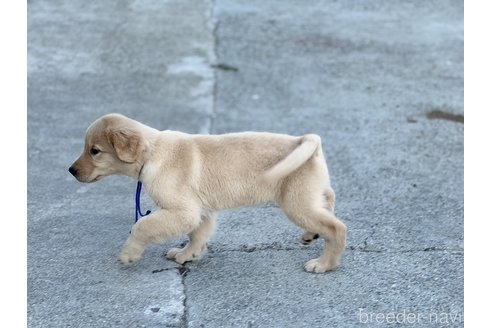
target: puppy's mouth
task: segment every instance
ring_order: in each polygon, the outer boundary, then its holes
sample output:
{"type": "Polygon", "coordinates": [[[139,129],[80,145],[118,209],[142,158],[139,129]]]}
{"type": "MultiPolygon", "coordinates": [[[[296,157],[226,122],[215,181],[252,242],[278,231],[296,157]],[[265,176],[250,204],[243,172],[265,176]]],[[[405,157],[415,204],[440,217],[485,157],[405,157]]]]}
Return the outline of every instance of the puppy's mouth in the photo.
{"type": "Polygon", "coordinates": [[[77,176],[76,178],[79,182],[86,183],[92,183],[98,181],[104,177],[102,175],[98,175],[94,178],[90,180],[86,178],[89,178],[87,177],[81,177],[77,176]]]}
{"type": "Polygon", "coordinates": [[[94,179],[93,179],[87,182],[92,183],[98,181],[104,176],[101,175],[96,176],[94,179]]]}

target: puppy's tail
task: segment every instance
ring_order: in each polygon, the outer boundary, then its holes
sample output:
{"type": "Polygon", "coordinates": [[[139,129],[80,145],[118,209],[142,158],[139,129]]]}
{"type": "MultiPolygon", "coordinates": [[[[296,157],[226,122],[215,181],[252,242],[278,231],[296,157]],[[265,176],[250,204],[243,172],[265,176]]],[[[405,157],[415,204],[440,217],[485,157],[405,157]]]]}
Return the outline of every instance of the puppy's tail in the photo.
{"type": "Polygon", "coordinates": [[[272,182],[277,181],[295,171],[307,161],[321,145],[321,140],[319,136],[314,134],[307,134],[302,137],[300,145],[296,148],[286,157],[278,163],[266,171],[261,178],[264,182],[272,182]]]}

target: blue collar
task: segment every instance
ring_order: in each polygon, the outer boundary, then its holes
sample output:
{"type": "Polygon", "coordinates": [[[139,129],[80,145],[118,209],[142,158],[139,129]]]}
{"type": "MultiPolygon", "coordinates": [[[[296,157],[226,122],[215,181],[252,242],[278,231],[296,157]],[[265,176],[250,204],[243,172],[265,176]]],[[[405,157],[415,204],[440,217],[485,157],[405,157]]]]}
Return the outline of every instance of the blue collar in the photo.
{"type": "Polygon", "coordinates": [[[142,214],[140,207],[140,195],[142,187],[142,182],[139,180],[138,180],[136,192],[135,203],[136,203],[135,214],[135,224],[139,219],[139,214],[141,217],[149,215],[151,212],[151,210],[147,210],[145,214],[142,214]]]}

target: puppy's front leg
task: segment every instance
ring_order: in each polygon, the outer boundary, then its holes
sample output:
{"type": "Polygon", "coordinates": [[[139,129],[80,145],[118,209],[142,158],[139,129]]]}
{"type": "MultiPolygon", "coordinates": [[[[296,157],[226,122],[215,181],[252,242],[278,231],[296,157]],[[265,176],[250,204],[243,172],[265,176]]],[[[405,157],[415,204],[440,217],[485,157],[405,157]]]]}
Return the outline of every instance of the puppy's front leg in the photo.
{"type": "Polygon", "coordinates": [[[178,263],[182,264],[188,261],[198,260],[203,254],[206,250],[207,246],[207,243],[214,231],[215,223],[214,215],[210,214],[211,215],[202,215],[201,221],[198,227],[190,233],[188,234],[189,238],[188,244],[183,248],[173,248],[168,251],[166,255],[168,259],[176,261],[178,263]]]}
{"type": "Polygon", "coordinates": [[[130,264],[139,260],[147,244],[161,242],[168,239],[175,238],[193,231],[200,224],[200,212],[197,210],[180,208],[176,209],[162,209],[140,219],[132,228],[131,234],[126,241],[122,249],[119,257],[121,262],[126,265],[130,264]]]}

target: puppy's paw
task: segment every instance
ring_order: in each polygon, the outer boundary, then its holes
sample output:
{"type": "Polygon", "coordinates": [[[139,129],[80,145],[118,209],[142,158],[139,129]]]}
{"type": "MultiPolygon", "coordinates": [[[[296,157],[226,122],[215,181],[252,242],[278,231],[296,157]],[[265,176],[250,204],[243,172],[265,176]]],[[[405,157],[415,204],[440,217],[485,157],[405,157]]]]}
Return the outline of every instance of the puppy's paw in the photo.
{"type": "Polygon", "coordinates": [[[172,260],[180,264],[184,264],[186,262],[194,261],[198,260],[203,256],[204,250],[198,251],[185,247],[186,248],[174,248],[170,249],[166,255],[166,258],[172,260]]]}
{"type": "Polygon", "coordinates": [[[125,265],[129,265],[139,261],[144,250],[144,248],[140,246],[128,243],[123,246],[119,256],[119,260],[125,265]]]}
{"type": "Polygon", "coordinates": [[[319,234],[316,233],[306,232],[301,236],[300,241],[300,243],[304,245],[308,245],[314,240],[319,238],[319,234]]]}
{"type": "Polygon", "coordinates": [[[180,253],[183,252],[183,248],[171,248],[166,254],[166,258],[170,260],[175,260],[176,256],[180,253]]]}
{"type": "Polygon", "coordinates": [[[336,267],[336,265],[333,265],[328,262],[324,261],[323,261],[319,258],[315,259],[313,259],[307,262],[306,263],[304,267],[307,272],[320,273],[322,273],[330,270],[336,267]]]}

